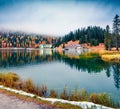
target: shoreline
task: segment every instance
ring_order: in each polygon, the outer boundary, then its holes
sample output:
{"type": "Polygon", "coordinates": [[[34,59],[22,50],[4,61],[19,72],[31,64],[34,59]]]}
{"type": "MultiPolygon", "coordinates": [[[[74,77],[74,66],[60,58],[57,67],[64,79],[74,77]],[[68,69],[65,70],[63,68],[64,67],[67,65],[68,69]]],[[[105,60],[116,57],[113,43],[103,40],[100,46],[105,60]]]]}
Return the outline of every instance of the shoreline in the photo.
{"type": "Polygon", "coordinates": [[[92,108],[92,107],[96,107],[96,109],[113,109],[113,108],[105,106],[104,106],[90,102],[84,101],[72,101],[60,99],[54,98],[48,98],[37,96],[34,94],[28,93],[24,91],[10,88],[8,87],[6,87],[2,85],[0,85],[0,89],[10,92],[20,95],[32,98],[35,98],[36,99],[45,101],[50,102],[51,106],[53,103],[53,107],[55,103],[58,102],[64,104],[68,104],[78,106],[83,109],[92,108]]]}
{"type": "Polygon", "coordinates": [[[19,47],[21,48],[13,47],[8,47],[4,48],[0,48],[0,50],[22,50],[29,49],[32,50],[37,48],[25,48],[19,47]]]}
{"type": "Polygon", "coordinates": [[[3,89],[0,89],[0,99],[1,97],[0,102],[0,109],[22,109],[20,108],[25,109],[60,109],[52,105],[48,102],[40,101],[39,99],[39,101],[34,98],[32,98],[25,96],[13,93],[14,92],[7,91],[3,89]]]}
{"type": "MultiPolygon", "coordinates": [[[[89,48],[88,49],[88,53],[98,53],[103,61],[111,62],[115,62],[119,63],[120,61],[120,51],[113,50],[109,51],[104,49],[104,48],[95,47],[91,47],[89,48]]],[[[13,47],[7,47],[5,48],[0,48],[0,50],[4,50],[2,51],[7,50],[42,50],[38,48],[25,48],[19,47],[21,48],[13,47]]],[[[62,53],[64,50],[65,49],[55,49],[56,52],[62,53]]],[[[49,50],[47,49],[42,49],[44,50],[49,50]]],[[[50,50],[52,50],[51,48],[50,50]]],[[[79,59],[79,56],[78,57],[79,59]]]]}

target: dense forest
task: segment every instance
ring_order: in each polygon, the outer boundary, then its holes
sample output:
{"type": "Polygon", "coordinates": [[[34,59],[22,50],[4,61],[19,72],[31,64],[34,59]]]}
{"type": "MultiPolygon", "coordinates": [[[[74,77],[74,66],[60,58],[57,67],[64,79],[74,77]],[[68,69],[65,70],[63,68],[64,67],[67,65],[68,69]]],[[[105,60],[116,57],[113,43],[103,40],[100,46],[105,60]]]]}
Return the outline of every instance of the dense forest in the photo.
{"type": "Polygon", "coordinates": [[[116,49],[117,51],[120,46],[120,19],[118,15],[116,14],[113,20],[113,24],[112,31],[110,31],[110,28],[108,24],[105,29],[102,28],[98,26],[89,26],[86,28],[76,29],[78,30],[72,31],[64,36],[63,37],[59,37],[59,39],[58,39],[56,44],[54,45],[56,46],[60,46],[58,45],[64,44],[71,40],[73,41],[78,40],[79,40],[79,42],[80,44],[85,43],[92,45],[90,46],[94,45],[98,45],[100,43],[104,43],[107,50],[111,50],[112,47],[116,47],[116,49]]]}
{"type": "Polygon", "coordinates": [[[74,32],[72,31],[63,37],[60,37],[58,40],[58,41],[55,46],[58,46],[63,43],[67,43],[68,41],[73,40],[71,41],[79,40],[80,43],[90,43],[92,45],[98,45],[99,43],[103,43],[104,41],[104,35],[105,29],[100,28],[100,27],[95,26],[91,27],[93,26],[88,26],[87,28],[83,28],[75,30],[74,32]]]}
{"type": "Polygon", "coordinates": [[[31,35],[23,33],[15,32],[0,32],[0,48],[11,47],[16,47],[20,48],[18,47],[29,48],[35,48],[39,47],[39,44],[52,44],[56,43],[57,38],[56,37],[52,37],[39,35],[31,35]]]}

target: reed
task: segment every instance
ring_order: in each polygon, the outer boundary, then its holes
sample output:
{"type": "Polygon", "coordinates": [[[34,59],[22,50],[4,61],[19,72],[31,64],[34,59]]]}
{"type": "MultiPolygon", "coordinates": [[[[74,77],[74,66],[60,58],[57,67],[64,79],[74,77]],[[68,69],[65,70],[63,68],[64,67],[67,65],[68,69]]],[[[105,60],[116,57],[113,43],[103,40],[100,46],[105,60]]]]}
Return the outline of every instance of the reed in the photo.
{"type": "Polygon", "coordinates": [[[100,94],[93,93],[89,95],[91,96],[89,97],[91,102],[93,102],[97,104],[102,104],[102,105],[114,107],[114,103],[110,96],[108,94],[104,93],[100,94]]]}
{"type": "Polygon", "coordinates": [[[76,90],[70,94],[70,100],[73,101],[88,101],[88,96],[89,98],[87,91],[83,89],[78,89],[80,90],[76,90]]]}
{"type": "MultiPolygon", "coordinates": [[[[74,101],[88,101],[99,104],[112,107],[115,107],[115,105],[112,99],[108,94],[104,93],[99,94],[95,93],[93,93],[89,94],[86,90],[82,89],[82,90],[80,89],[76,90],[71,93],[67,93],[71,91],[66,87],[64,88],[62,92],[58,94],[58,92],[54,90],[50,90],[50,92],[48,90],[46,85],[41,86],[41,87],[37,85],[35,85],[33,81],[31,80],[33,79],[28,79],[25,81],[24,81],[16,74],[11,72],[9,73],[0,73],[0,83],[1,85],[5,85],[5,86],[17,89],[26,91],[27,92],[33,93],[34,94],[40,96],[48,97],[48,93],[50,93],[49,96],[49,97],[56,98],[60,97],[62,99],[74,101]]],[[[56,104],[59,108],[60,103],[56,104]]],[[[78,109],[78,107],[77,107],[73,109],[78,109]]],[[[66,106],[68,106],[67,103],[66,106]]],[[[119,108],[119,105],[118,106],[119,108]]]]}
{"type": "Polygon", "coordinates": [[[44,85],[41,87],[38,86],[34,84],[35,83],[31,80],[33,79],[28,79],[25,81],[24,81],[16,74],[11,72],[9,73],[0,73],[0,84],[4,85],[5,86],[17,89],[26,91],[27,92],[33,93],[40,96],[46,96],[47,94],[47,90],[48,92],[47,88],[47,87],[48,86],[44,85]]]}
{"type": "Polygon", "coordinates": [[[58,93],[56,91],[51,89],[50,92],[50,97],[53,98],[57,98],[58,97],[58,93]]]}
{"type": "Polygon", "coordinates": [[[5,74],[7,73],[0,73],[0,83],[8,87],[14,87],[16,83],[16,82],[20,80],[20,77],[16,74],[11,72],[9,73],[5,74]]]}
{"type": "Polygon", "coordinates": [[[60,98],[63,99],[68,100],[69,98],[69,96],[67,88],[65,87],[62,93],[60,94],[60,98]]]}

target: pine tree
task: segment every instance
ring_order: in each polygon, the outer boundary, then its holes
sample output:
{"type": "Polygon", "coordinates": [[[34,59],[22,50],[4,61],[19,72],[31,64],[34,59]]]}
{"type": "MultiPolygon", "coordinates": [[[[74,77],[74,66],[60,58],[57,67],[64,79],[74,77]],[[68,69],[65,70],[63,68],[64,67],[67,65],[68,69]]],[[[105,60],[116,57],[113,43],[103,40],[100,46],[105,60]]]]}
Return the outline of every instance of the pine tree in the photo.
{"type": "Polygon", "coordinates": [[[111,46],[112,40],[110,32],[110,28],[108,24],[106,27],[105,36],[104,42],[106,50],[111,50],[111,46]]]}
{"type": "Polygon", "coordinates": [[[118,15],[116,14],[115,18],[114,16],[113,25],[113,32],[115,36],[115,40],[116,38],[115,42],[116,46],[116,50],[119,50],[119,40],[120,26],[120,20],[118,15]]]}

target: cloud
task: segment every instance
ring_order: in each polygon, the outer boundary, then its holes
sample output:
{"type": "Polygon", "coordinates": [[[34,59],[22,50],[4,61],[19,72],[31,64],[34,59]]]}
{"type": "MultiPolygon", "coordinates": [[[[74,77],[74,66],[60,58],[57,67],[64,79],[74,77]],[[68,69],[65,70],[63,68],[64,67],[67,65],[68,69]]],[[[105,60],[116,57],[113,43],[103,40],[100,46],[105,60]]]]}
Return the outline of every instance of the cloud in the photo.
{"type": "Polygon", "coordinates": [[[72,30],[74,30],[78,28],[85,27],[91,25],[95,25],[100,26],[106,28],[104,27],[108,24],[111,25],[112,23],[112,18],[114,17],[114,13],[111,13],[113,7],[110,6],[112,5],[106,6],[105,7],[102,3],[101,5],[97,3],[89,2],[71,2],[67,3],[59,2],[39,2],[35,1],[37,2],[27,2],[17,3],[15,4],[11,7],[5,7],[5,10],[0,11],[0,28],[5,28],[13,30],[19,30],[29,32],[45,34],[58,35],[63,35],[67,33],[72,30]]]}

